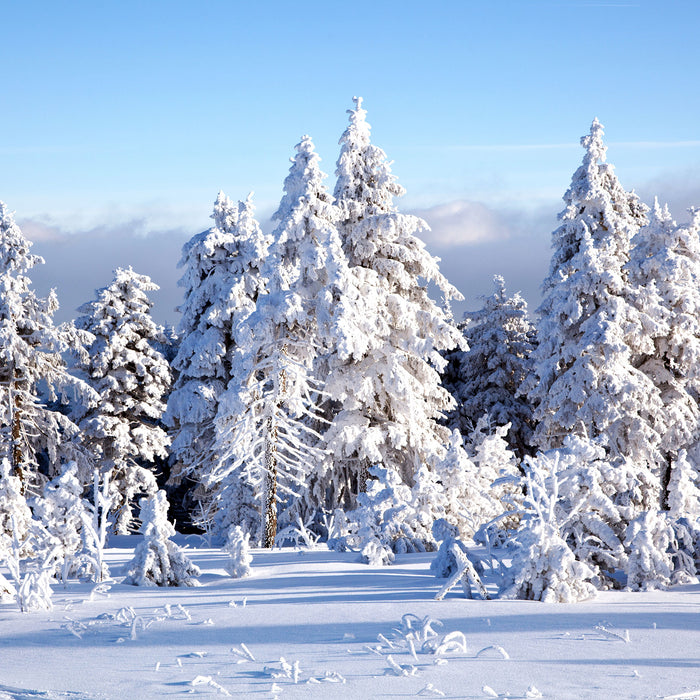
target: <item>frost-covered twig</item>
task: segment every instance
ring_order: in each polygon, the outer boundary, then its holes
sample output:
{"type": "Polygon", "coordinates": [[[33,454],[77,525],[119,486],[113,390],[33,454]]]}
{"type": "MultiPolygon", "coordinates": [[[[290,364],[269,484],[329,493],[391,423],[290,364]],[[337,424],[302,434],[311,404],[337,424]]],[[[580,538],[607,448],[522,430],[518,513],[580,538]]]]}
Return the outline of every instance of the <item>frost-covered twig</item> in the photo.
{"type": "Polygon", "coordinates": [[[605,637],[611,639],[616,639],[628,643],[630,643],[629,630],[625,630],[623,634],[615,632],[609,629],[602,624],[594,625],[594,629],[605,637]]]}
{"type": "Polygon", "coordinates": [[[231,697],[231,694],[225,688],[213,680],[211,676],[198,676],[190,682],[190,686],[206,685],[211,687],[218,691],[220,694],[231,697]]]}

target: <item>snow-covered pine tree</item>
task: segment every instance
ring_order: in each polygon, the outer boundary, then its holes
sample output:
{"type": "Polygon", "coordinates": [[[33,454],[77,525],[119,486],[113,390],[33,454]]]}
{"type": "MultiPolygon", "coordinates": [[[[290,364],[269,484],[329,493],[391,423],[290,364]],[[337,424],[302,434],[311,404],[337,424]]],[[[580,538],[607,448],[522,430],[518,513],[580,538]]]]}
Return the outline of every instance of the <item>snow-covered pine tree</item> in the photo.
{"type": "Polygon", "coordinates": [[[443,487],[442,504],[445,520],[457,530],[456,535],[464,541],[470,539],[481,526],[504,512],[504,507],[492,485],[494,480],[500,476],[497,469],[486,466],[481,470],[469,457],[464,447],[462,435],[458,430],[452,430],[449,447],[445,456],[435,469],[436,475],[443,487]]]}
{"type": "MultiPolygon", "coordinates": [[[[185,271],[178,283],[184,289],[184,300],[179,309],[182,314],[178,329],[181,342],[172,366],[177,375],[164,418],[172,434],[171,484],[179,484],[186,476],[198,483],[194,495],[200,509],[209,510],[214,494],[206,493],[200,482],[207,479],[218,460],[213,448],[215,437],[214,420],[218,410],[219,397],[226,389],[232,378],[231,361],[237,343],[236,336],[237,328],[255,308],[258,296],[265,292],[266,281],[261,271],[272,239],[263,234],[255,218],[251,196],[236,205],[222,193],[218,194],[212,217],[214,224],[210,229],[193,237],[184,247],[179,265],[185,271]]],[[[250,501],[250,494],[240,494],[242,510],[250,501]]]]}
{"type": "Polygon", "coordinates": [[[250,576],[252,559],[249,544],[250,533],[245,531],[239,526],[235,526],[230,529],[224,549],[229,555],[230,559],[226,564],[226,571],[234,578],[242,578],[250,576]]]}
{"type": "Polygon", "coordinates": [[[159,490],[153,496],[141,499],[140,503],[142,524],[140,530],[145,537],[137,546],[127,575],[123,582],[130,585],[144,586],[199,586],[196,578],[201,573],[171,538],[175,533],[175,529],[168,519],[168,503],[165,491],[159,490]]]}
{"type": "Polygon", "coordinates": [[[278,501],[293,502],[305,490],[310,473],[326,467],[326,457],[319,440],[320,402],[324,399],[320,365],[333,347],[346,354],[350,348],[365,341],[347,328],[354,310],[345,304],[344,295],[349,279],[336,227],[336,210],[326,189],[311,139],[306,135],[296,147],[296,153],[284,185],[285,192],[274,218],[279,221],[264,276],[268,278],[268,293],[258,299],[257,308],[241,327],[241,338],[229,390],[220,398],[217,451],[221,458],[219,470],[211,476],[210,482],[222,484],[222,505],[241,481],[256,484],[262,501],[262,542],[265,547],[273,546],[277,529],[278,501]]]}
{"type": "Polygon", "coordinates": [[[629,266],[630,300],[636,313],[628,341],[632,347],[634,364],[650,378],[661,394],[666,424],[661,443],[663,458],[661,474],[662,506],[667,507],[671,463],[678,451],[695,443],[700,435],[700,313],[700,211],[691,210],[692,218],[688,225],[677,225],[666,207],[662,207],[655,201],[649,224],[641,229],[634,238],[629,266]]]}
{"type": "MultiPolygon", "coordinates": [[[[649,378],[632,364],[632,352],[625,339],[631,315],[627,300],[628,276],[625,266],[629,259],[630,240],[646,222],[646,208],[633,193],[626,192],[620,184],[611,165],[605,162],[606,148],[603,143],[603,126],[595,119],[589,134],[581,139],[585,152],[582,164],[574,174],[571,185],[564,197],[566,207],[560,215],[561,225],[553,233],[553,255],[548,276],[543,283],[543,301],[538,311],[539,319],[537,326],[539,345],[533,353],[534,372],[527,386],[528,398],[536,405],[534,417],[538,422],[532,442],[542,449],[558,448],[569,434],[602,440],[610,457],[619,460],[627,458],[644,470],[656,464],[659,458],[659,446],[664,427],[662,403],[658,391],[649,378]]],[[[657,494],[645,493],[645,500],[654,500],[657,494]]]]}
{"type": "Polygon", "coordinates": [[[34,515],[48,532],[56,539],[57,552],[56,573],[65,584],[69,578],[75,574],[79,567],[77,557],[82,545],[82,538],[83,521],[87,513],[86,505],[82,498],[83,486],[78,479],[78,467],[73,461],[63,466],[60,474],[44,486],[43,495],[33,500],[34,515]]]}
{"type": "Polygon", "coordinates": [[[61,353],[70,350],[86,356],[84,345],[92,341],[90,335],[78,330],[71,324],[54,325],[53,316],[58,308],[57,297],[52,290],[46,298],[39,298],[30,287],[31,282],[26,273],[44,260],[30,253],[31,243],[25,239],[7,206],[0,201],[0,406],[0,458],[9,460],[11,473],[20,479],[23,490],[29,488],[38,494],[42,478],[37,467],[40,456],[47,460],[50,475],[56,474],[64,462],[75,460],[85,473],[89,468],[89,457],[80,445],[78,428],[59,408],[75,398],[86,404],[98,401],[95,392],[84,382],[69,373],[61,353]]]}
{"type": "Polygon", "coordinates": [[[325,437],[334,457],[335,470],[354,482],[354,493],[364,490],[368,468],[375,463],[394,470],[410,485],[421,465],[432,467],[444,456],[451,432],[438,422],[444,411],[452,407],[452,399],[440,383],[439,370],[445,365],[440,353],[464,342],[453,322],[446,302],[461,296],[439,272],[437,259],[429,255],[418,235],[428,226],[418,217],[399,213],[393,200],[405,192],[392,173],[385,152],[370,143],[370,130],[360,98],[355,98],[355,110],[350,110],[350,123],[340,140],[341,150],[337,165],[336,201],[341,213],[340,229],[343,246],[353,271],[375,308],[374,326],[367,340],[367,352],[357,354],[331,372],[327,385],[328,392],[339,401],[340,407],[325,437]],[[428,283],[433,283],[445,296],[445,308],[440,308],[429,296],[428,283]]]}
{"type": "Polygon", "coordinates": [[[84,440],[98,457],[103,473],[109,472],[114,498],[112,506],[117,514],[115,530],[125,535],[133,525],[132,506],[138,494],[154,494],[157,490],[155,475],[149,467],[156,457],[166,457],[169,441],[168,436],[158,422],[165,408],[163,398],[169,389],[171,378],[168,362],[153,346],[152,341],[164,342],[162,327],[155,323],[150,314],[152,303],[146,294],[159,288],[147,276],[135,273],[132,268],[115,270],[113,283],[97,292],[97,299],[80,307],[79,312],[85,314],[76,320],[77,326],[93,334],[95,339],[90,348],[90,356],[79,365],[101,398],[99,406],[87,409],[79,420],[84,440]]]}
{"type": "Polygon", "coordinates": [[[446,354],[448,366],[444,375],[446,388],[456,400],[457,406],[448,416],[447,425],[467,436],[486,412],[494,425],[503,425],[510,423],[508,442],[521,458],[528,450],[532,428],[532,406],[519,392],[524,381],[531,371],[530,357],[535,345],[535,330],[528,317],[527,304],[520,294],[507,295],[504,278],[497,274],[494,278],[494,294],[485,298],[481,310],[465,313],[465,322],[461,327],[469,347],[469,351],[456,350],[446,354]]]}

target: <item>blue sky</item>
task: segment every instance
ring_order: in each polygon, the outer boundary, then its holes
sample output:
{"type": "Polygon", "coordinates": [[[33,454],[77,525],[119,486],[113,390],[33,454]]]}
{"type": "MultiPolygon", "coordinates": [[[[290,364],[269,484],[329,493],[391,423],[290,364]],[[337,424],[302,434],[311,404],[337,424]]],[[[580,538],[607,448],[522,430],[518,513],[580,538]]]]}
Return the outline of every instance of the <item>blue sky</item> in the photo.
{"type": "Polygon", "coordinates": [[[430,249],[444,259],[443,270],[475,306],[477,293],[489,293],[491,274],[503,272],[510,289],[521,288],[532,305],[548,261],[548,244],[565,189],[581,158],[579,140],[596,116],[605,124],[609,158],[626,188],[635,188],[648,202],[655,193],[670,202],[674,216],[684,220],[687,205],[700,205],[700,92],[695,88],[700,60],[700,3],[693,1],[564,1],[304,2],[185,2],[53,3],[29,1],[4,5],[0,60],[3,98],[0,114],[0,198],[9,205],[47,263],[32,275],[38,288],[57,286],[64,318],[110,279],[113,267],[128,264],[152,277],[163,288],[155,311],[160,320],[177,321],[176,261],[183,241],[208,226],[211,207],[219,188],[237,200],[253,189],[261,221],[276,207],[294,145],[305,132],[313,136],[325,170],[332,175],[352,95],[363,95],[375,142],[386,150],[407,193],[401,209],[420,212],[434,228],[426,237],[430,249]]]}

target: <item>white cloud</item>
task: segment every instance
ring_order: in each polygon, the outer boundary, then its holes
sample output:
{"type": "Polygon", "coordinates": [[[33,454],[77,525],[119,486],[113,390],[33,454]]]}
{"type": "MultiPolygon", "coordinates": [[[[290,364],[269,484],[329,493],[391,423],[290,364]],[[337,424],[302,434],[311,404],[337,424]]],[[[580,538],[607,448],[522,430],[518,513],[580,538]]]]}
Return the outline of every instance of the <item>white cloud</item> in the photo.
{"type": "Polygon", "coordinates": [[[507,238],[509,234],[507,227],[502,215],[481,203],[464,200],[459,200],[413,211],[414,214],[426,220],[431,230],[424,232],[423,237],[426,243],[441,246],[462,245],[507,238]]]}

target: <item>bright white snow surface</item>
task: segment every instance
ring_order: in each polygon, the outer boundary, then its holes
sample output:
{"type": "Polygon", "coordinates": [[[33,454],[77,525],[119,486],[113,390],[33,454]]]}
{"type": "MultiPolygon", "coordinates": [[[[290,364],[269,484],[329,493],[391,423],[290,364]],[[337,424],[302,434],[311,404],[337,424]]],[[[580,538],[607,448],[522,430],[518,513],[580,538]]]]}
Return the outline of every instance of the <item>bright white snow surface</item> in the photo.
{"type": "Polygon", "coordinates": [[[398,698],[406,697],[603,699],[634,698],[700,698],[700,586],[679,586],[670,591],[641,593],[607,592],[587,604],[551,605],[536,602],[467,600],[458,586],[440,603],[433,599],[443,582],[429,574],[430,554],[401,555],[391,567],[375,568],[356,562],[356,554],[315,549],[253,550],[252,577],[234,580],[224,572],[228,557],[222,550],[193,548],[187,552],[202,571],[200,588],[139,588],[120,584],[138,538],[116,537],[106,555],[115,581],[108,591],[75,582],[55,586],[53,612],[21,614],[13,603],[0,604],[0,700],[46,698],[139,700],[188,694],[207,697],[288,698],[398,698]]]}

